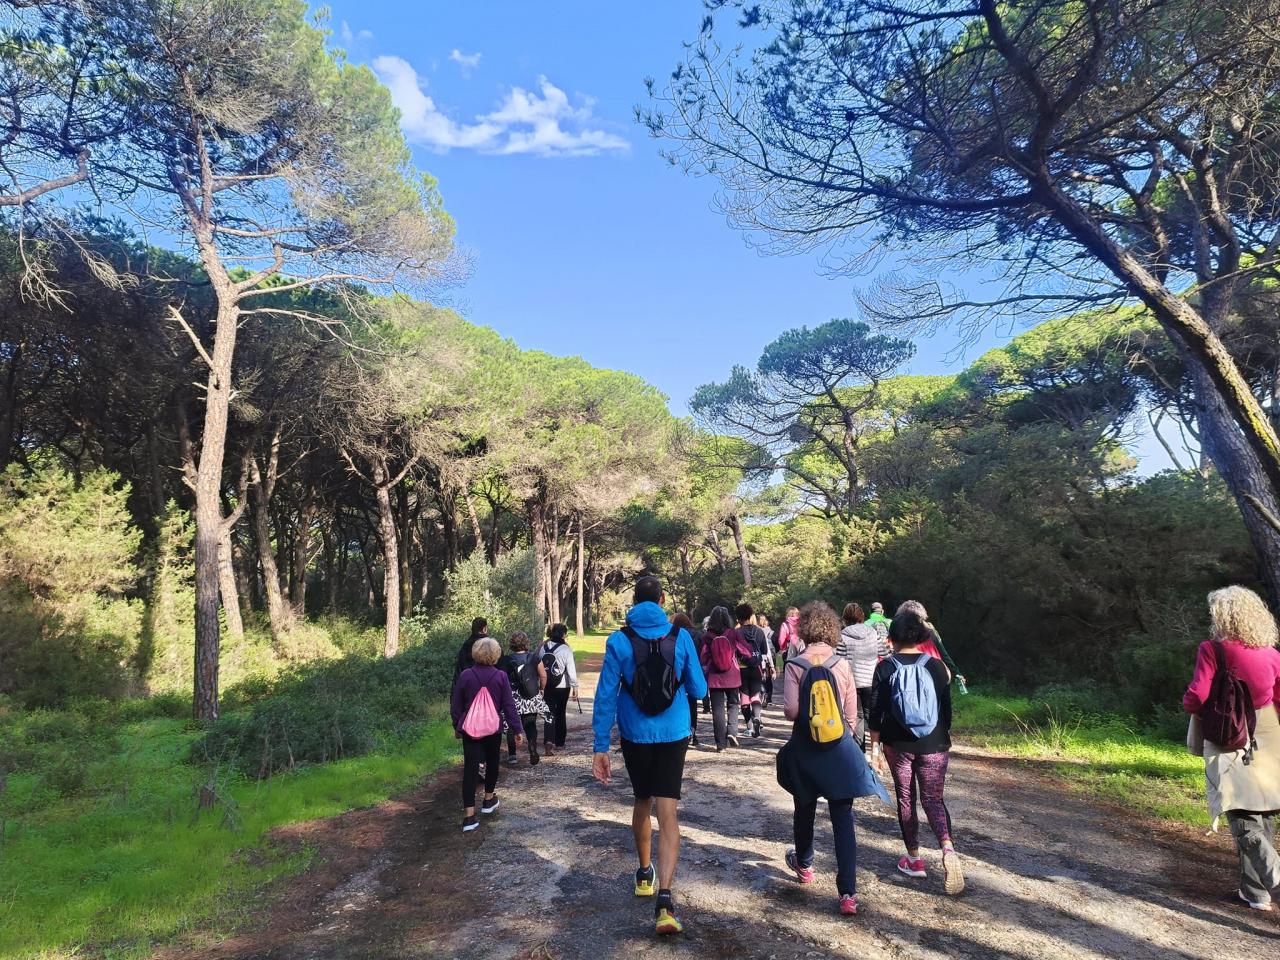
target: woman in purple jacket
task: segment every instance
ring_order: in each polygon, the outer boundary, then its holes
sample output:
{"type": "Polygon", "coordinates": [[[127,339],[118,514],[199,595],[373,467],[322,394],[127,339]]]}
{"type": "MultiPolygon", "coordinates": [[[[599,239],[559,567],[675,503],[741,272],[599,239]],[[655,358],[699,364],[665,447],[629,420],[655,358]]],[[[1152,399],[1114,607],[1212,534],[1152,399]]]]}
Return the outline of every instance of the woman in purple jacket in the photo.
{"type": "MultiPolygon", "coordinates": [[[[499,762],[502,739],[501,725],[492,735],[476,738],[463,732],[462,726],[464,719],[481,690],[486,690],[495,708],[514,731],[523,729],[507,674],[495,667],[501,652],[497,641],[487,637],[477,639],[472,650],[474,665],[462,671],[454,685],[451,701],[451,714],[456,736],[462,740],[464,760],[463,787],[464,818],[462,832],[471,832],[479,826],[476,810],[476,789],[480,778],[479,766],[485,764],[485,790],[480,812],[487,815],[497,812],[499,802],[495,792],[500,770],[499,762]]],[[[516,742],[519,746],[524,740],[523,734],[517,734],[516,742]]]]}

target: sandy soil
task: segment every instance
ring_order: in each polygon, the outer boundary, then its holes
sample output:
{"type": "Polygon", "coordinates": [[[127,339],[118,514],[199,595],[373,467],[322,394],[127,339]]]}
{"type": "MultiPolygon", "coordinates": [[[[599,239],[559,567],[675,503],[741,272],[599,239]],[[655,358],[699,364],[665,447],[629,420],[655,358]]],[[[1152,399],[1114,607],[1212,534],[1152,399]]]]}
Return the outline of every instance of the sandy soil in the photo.
{"type": "Polygon", "coordinates": [[[936,849],[926,855],[932,874],[924,881],[909,881],[894,870],[901,849],[892,810],[873,800],[860,801],[858,814],[860,916],[851,920],[836,914],[830,829],[819,806],[817,883],[801,888],[781,864],[790,829],[790,800],[773,779],[773,755],[789,729],[778,711],[767,712],[765,737],[718,755],[704,747],[689,754],[682,808],[683,850],[676,891],[687,933],[660,941],[651,933],[652,902],[631,896],[630,786],[624,774],[604,789],[589,777],[590,675],[584,671],[583,716],[570,706],[570,748],[536,767],[503,768],[500,812],[471,835],[460,833],[459,771],[451,769],[409,796],[281,833],[280,842],[312,844],[319,850],[317,866],[265,896],[260,916],[240,934],[213,947],[175,949],[166,956],[214,960],[345,960],[349,958],[505,958],[602,960],[609,957],[790,958],[1113,958],[1191,960],[1207,956],[1280,957],[1280,914],[1256,914],[1231,903],[1235,859],[1229,839],[1146,822],[1073,793],[1030,764],[959,747],[952,763],[947,795],[970,884],[958,899],[944,896],[936,849]]]}

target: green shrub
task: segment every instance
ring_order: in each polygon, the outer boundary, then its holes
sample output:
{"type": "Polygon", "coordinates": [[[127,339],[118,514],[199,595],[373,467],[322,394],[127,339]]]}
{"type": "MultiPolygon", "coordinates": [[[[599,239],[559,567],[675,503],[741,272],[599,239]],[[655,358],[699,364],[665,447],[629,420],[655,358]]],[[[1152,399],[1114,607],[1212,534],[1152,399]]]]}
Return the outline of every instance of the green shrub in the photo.
{"type": "Polygon", "coordinates": [[[251,690],[237,689],[227,700],[243,704],[243,709],[225,714],[191,749],[192,761],[230,764],[250,777],[265,777],[306,763],[321,763],[369,752],[384,741],[412,734],[427,719],[429,705],[447,695],[452,678],[453,644],[425,643],[389,659],[352,656],[289,668],[267,684],[255,682],[251,690]]]}

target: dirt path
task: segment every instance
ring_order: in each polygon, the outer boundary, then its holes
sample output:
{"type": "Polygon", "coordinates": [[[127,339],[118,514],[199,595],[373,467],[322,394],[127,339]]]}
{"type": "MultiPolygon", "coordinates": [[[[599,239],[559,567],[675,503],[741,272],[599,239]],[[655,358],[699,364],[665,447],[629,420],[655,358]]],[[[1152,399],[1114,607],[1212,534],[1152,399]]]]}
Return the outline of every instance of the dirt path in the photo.
{"type": "Polygon", "coordinates": [[[773,756],[787,729],[779,711],[766,714],[766,737],[720,755],[704,748],[689,755],[682,816],[684,836],[677,895],[687,927],[684,937],[659,942],[651,933],[651,901],[631,897],[630,792],[624,775],[605,790],[589,778],[589,686],[582,717],[571,707],[570,750],[533,768],[503,769],[501,812],[473,835],[461,835],[457,772],[450,771],[409,797],[299,828],[289,836],[317,845],[323,862],[282,891],[253,928],[215,948],[171,954],[213,960],[349,960],[353,958],[605,958],[612,957],[787,958],[1105,958],[1189,960],[1206,956],[1280,956],[1280,922],[1228,903],[1235,866],[1229,840],[1147,824],[1068,792],[1031,766],[960,748],[953,763],[948,795],[960,849],[966,855],[969,888],[960,899],[944,896],[939,874],[915,883],[895,874],[899,842],[892,812],[873,800],[859,802],[858,815],[860,917],[850,921],[835,915],[830,830],[819,807],[818,883],[802,889],[780,866],[790,831],[790,801],[773,780],[773,756]]]}

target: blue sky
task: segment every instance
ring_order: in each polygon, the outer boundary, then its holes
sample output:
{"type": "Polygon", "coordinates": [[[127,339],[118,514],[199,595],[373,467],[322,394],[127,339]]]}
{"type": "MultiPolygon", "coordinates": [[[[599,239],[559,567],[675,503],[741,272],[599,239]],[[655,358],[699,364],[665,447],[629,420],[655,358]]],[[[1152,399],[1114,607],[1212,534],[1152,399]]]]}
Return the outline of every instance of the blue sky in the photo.
{"type": "MultiPolygon", "coordinates": [[[[334,44],[345,48],[351,61],[371,64],[392,90],[419,166],[435,175],[473,265],[470,278],[448,296],[465,317],[513,338],[523,347],[582,356],[593,364],[635,372],[662,389],[681,413],[696,385],[724,377],[734,363],[752,365],[765,344],[788,328],[856,314],[853,293],[869,277],[830,277],[814,255],[762,256],[712,208],[716,183],[674,170],[659,155],[660,146],[633,119],[633,107],[645,101],[644,77],[665,77],[680,57],[682,42],[695,36],[704,9],[697,0],[658,0],[643,7],[575,0],[539,3],[493,0],[465,3],[339,0],[330,4],[334,44]]],[[[958,355],[956,336],[944,334],[921,342],[909,373],[953,372],[1005,337],[993,333],[958,355]]]]}

